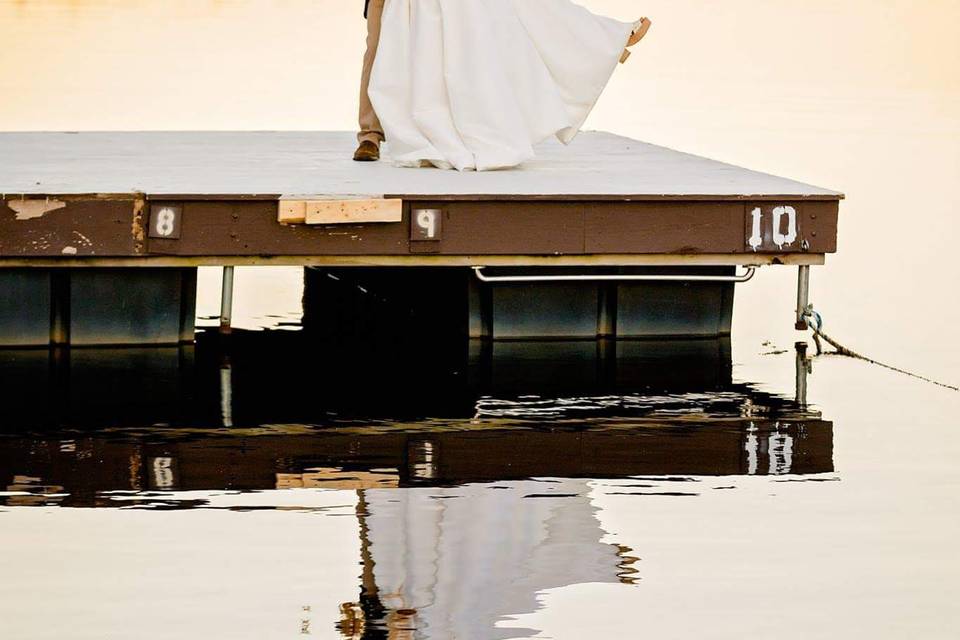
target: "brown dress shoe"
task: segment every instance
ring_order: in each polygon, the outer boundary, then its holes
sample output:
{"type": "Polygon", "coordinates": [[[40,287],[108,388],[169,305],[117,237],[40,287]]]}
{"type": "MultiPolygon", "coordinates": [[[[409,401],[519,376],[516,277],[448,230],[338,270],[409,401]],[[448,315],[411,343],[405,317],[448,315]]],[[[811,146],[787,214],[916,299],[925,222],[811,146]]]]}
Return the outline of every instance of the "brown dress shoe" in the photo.
{"type": "Polygon", "coordinates": [[[367,162],[378,161],[380,158],[379,146],[375,143],[369,140],[364,140],[359,145],[352,160],[360,162],[367,162]]]}

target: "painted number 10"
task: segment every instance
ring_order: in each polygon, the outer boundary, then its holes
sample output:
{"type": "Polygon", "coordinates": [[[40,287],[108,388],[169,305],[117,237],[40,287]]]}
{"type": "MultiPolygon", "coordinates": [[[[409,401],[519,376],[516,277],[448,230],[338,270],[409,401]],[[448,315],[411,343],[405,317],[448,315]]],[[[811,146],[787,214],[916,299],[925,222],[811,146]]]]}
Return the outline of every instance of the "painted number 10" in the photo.
{"type": "MultiPolygon", "coordinates": [[[[796,241],[798,236],[797,219],[797,210],[792,206],[778,206],[773,209],[770,222],[773,242],[780,250],[796,241]],[[786,217],[786,224],[783,223],[786,217]]],[[[756,252],[763,244],[764,235],[763,231],[764,217],[761,207],[756,207],[751,211],[752,221],[752,233],[747,243],[756,252]]]]}

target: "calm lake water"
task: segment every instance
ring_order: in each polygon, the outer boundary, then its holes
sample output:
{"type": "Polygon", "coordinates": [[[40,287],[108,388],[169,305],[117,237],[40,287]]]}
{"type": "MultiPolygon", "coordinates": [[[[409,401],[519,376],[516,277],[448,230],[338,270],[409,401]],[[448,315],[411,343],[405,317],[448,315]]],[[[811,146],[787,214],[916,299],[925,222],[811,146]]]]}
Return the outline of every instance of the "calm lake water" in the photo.
{"type": "MultiPolygon", "coordinates": [[[[298,269],[239,269],[236,334],[228,341],[202,331],[194,348],[0,352],[0,638],[581,638],[592,637],[955,638],[960,616],[953,596],[960,587],[960,395],[865,363],[829,355],[813,359],[806,406],[795,400],[794,271],[771,268],[737,290],[734,333],[729,340],[600,343],[405,344],[325,341],[299,327],[302,274],[298,269]]],[[[960,177],[960,2],[812,2],[793,7],[751,0],[711,3],[656,0],[644,4],[655,30],[614,80],[589,125],[843,190],[839,253],[813,272],[813,299],[833,335],[859,352],[952,383],[960,382],[955,189],[960,177]]],[[[0,129],[351,129],[363,25],[357,4],[335,0],[20,0],[0,0],[0,129]]],[[[219,272],[203,269],[197,310],[202,319],[217,315],[219,272]]],[[[583,4],[612,15],[632,17],[634,2],[594,0],[583,4]]]]}

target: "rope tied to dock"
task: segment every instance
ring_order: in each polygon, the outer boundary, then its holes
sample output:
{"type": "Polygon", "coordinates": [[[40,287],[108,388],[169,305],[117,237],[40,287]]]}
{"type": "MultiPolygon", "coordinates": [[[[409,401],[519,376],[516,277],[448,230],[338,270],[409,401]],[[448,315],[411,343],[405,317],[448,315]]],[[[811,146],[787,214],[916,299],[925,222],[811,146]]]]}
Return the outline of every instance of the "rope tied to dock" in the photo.
{"type": "Polygon", "coordinates": [[[863,355],[843,345],[823,331],[823,318],[810,304],[804,309],[802,317],[812,332],[817,351],[817,356],[824,355],[838,355],[858,359],[919,380],[944,388],[960,392],[960,387],[944,383],[876,360],[863,355]],[[821,339],[836,350],[829,352],[824,352],[821,339]]]}

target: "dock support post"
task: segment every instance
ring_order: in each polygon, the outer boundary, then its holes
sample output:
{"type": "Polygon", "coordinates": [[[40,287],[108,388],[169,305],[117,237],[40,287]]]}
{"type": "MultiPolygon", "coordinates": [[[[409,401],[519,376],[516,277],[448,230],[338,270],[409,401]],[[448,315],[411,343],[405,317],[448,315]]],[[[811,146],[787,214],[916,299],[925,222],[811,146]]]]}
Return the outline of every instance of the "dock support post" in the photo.
{"type": "Polygon", "coordinates": [[[234,266],[223,266],[220,326],[221,333],[230,333],[232,326],[232,313],[233,299],[234,277],[234,266]]]}
{"type": "Polygon", "coordinates": [[[809,304],[809,288],[810,266],[804,265],[798,268],[798,282],[797,297],[796,320],[795,326],[797,330],[806,330],[808,327],[805,317],[806,310],[809,304]]]}
{"type": "Polygon", "coordinates": [[[804,341],[795,343],[796,357],[795,403],[802,409],[807,408],[807,377],[810,372],[810,364],[807,358],[807,350],[808,344],[804,341]]]}
{"type": "Polygon", "coordinates": [[[229,361],[226,357],[225,360],[221,365],[220,372],[220,386],[221,416],[222,426],[226,428],[234,427],[233,420],[232,378],[232,369],[229,361]]]}

